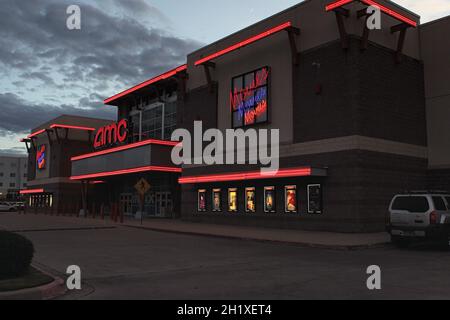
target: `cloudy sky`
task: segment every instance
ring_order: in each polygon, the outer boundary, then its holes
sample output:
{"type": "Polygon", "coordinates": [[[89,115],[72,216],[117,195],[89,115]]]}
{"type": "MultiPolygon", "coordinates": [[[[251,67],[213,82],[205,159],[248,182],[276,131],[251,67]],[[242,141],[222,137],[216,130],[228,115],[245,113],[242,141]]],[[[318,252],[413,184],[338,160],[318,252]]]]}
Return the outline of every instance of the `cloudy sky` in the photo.
{"type": "MultiPolygon", "coordinates": [[[[26,151],[18,141],[37,125],[61,114],[72,114],[114,119],[114,108],[101,105],[103,99],[162,72],[184,63],[186,54],[206,44],[219,39],[299,2],[300,0],[103,0],[96,1],[79,0],[0,0],[0,152],[18,153],[26,151]],[[80,31],[71,31],[66,28],[66,9],[72,3],[81,7],[82,23],[80,31]]],[[[396,0],[400,4],[422,15],[422,23],[450,14],[450,0],[396,0]]]]}

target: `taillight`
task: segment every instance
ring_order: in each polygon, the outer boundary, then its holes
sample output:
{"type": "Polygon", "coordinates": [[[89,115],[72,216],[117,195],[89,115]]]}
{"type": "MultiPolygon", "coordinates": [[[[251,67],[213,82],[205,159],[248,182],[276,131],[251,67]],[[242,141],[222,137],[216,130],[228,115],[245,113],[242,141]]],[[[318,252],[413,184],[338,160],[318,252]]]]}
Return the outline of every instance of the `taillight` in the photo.
{"type": "Polygon", "coordinates": [[[438,222],[438,215],[434,210],[430,215],[430,224],[437,224],[438,222]]]}

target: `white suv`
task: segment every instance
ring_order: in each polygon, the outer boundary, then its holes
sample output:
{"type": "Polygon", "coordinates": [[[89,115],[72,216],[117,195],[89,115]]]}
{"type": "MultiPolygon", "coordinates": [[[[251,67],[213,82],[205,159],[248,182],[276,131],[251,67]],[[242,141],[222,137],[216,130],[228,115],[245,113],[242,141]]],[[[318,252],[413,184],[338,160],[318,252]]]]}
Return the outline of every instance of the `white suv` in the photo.
{"type": "Polygon", "coordinates": [[[436,241],[446,246],[449,246],[450,232],[450,194],[439,192],[435,193],[431,192],[413,192],[406,194],[395,195],[389,207],[390,215],[390,221],[387,227],[388,232],[391,234],[392,242],[401,246],[407,245],[413,238],[418,238],[436,241]]]}

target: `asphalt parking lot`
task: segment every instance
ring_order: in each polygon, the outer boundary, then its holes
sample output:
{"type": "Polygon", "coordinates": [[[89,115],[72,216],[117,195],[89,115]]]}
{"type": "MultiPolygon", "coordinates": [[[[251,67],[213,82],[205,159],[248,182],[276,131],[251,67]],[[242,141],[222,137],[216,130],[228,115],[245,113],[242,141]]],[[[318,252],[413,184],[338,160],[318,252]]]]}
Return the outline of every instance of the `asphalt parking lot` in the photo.
{"type": "Polygon", "coordinates": [[[450,299],[450,252],[427,246],[416,246],[403,250],[388,246],[378,248],[354,250],[340,250],[307,248],[291,245],[156,232],[120,226],[111,226],[104,222],[65,218],[50,226],[44,224],[26,228],[10,224],[10,228],[15,228],[34,242],[36,250],[35,263],[63,276],[68,265],[79,265],[82,271],[83,287],[81,291],[70,292],[60,299],[450,299]],[[369,291],[366,285],[367,277],[366,270],[369,265],[379,265],[382,271],[382,291],[369,291]]]}

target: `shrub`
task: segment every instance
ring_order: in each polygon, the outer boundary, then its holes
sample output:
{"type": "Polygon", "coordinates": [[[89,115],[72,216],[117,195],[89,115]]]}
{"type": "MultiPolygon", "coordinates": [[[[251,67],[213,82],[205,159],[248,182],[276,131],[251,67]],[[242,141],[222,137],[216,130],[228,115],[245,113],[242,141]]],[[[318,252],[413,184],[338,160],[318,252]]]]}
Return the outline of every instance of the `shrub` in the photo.
{"type": "Polygon", "coordinates": [[[34,253],[34,247],[31,241],[20,235],[4,231],[0,231],[0,279],[19,277],[27,273],[29,269],[34,253]]]}

